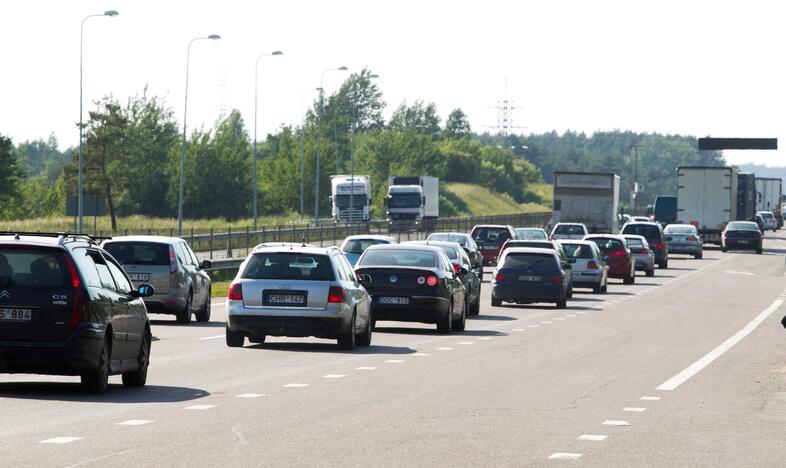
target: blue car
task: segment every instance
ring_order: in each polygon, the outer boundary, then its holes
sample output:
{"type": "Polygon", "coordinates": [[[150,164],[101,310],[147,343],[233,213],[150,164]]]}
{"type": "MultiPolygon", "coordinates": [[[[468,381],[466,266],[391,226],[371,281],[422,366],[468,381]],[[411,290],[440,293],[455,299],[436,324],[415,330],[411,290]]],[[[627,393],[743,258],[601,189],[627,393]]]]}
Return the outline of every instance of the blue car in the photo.
{"type": "Polygon", "coordinates": [[[381,235],[353,235],[345,238],[340,248],[353,267],[355,266],[362,253],[370,246],[383,244],[395,244],[396,240],[394,237],[381,235]]]}
{"type": "Polygon", "coordinates": [[[518,248],[514,247],[505,250],[499,260],[492,278],[492,306],[501,306],[503,302],[526,304],[545,302],[555,303],[558,309],[566,309],[568,294],[568,275],[572,274],[570,265],[566,262],[562,262],[557,252],[549,249],[535,248],[518,248]]]}

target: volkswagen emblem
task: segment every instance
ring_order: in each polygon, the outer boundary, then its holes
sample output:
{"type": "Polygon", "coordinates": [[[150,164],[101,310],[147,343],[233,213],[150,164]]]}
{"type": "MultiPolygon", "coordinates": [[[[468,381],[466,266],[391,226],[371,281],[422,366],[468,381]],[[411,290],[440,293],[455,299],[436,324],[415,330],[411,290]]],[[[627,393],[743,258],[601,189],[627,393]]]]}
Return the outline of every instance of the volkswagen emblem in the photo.
{"type": "Polygon", "coordinates": [[[0,299],[10,299],[10,293],[6,290],[2,290],[4,291],[0,292],[0,299]]]}
{"type": "Polygon", "coordinates": [[[390,283],[395,284],[396,284],[398,280],[397,276],[393,275],[389,277],[389,279],[390,283]]]}

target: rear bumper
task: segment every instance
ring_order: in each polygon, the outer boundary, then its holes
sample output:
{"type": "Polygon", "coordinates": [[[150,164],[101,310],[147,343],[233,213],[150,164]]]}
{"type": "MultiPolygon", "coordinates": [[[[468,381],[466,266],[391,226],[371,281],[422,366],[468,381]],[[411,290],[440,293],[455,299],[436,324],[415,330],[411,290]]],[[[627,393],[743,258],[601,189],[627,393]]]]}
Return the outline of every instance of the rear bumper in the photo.
{"type": "Polygon", "coordinates": [[[572,279],[574,287],[594,287],[602,283],[602,278],[603,276],[599,270],[594,271],[573,272],[572,279]]]}
{"type": "Polygon", "coordinates": [[[410,296],[410,304],[406,305],[384,305],[376,303],[376,298],[372,296],[372,318],[375,320],[384,320],[425,323],[437,323],[444,318],[449,312],[449,300],[446,298],[430,296],[410,296]]]}
{"type": "Polygon", "coordinates": [[[492,298],[506,302],[514,302],[522,304],[540,302],[556,302],[566,299],[567,295],[567,289],[566,285],[552,285],[548,286],[539,284],[530,286],[520,285],[501,285],[495,284],[492,289],[492,298]]]}
{"type": "Polygon", "coordinates": [[[144,298],[143,300],[147,309],[148,313],[169,314],[176,314],[185,308],[186,300],[185,294],[180,294],[177,289],[165,294],[156,294],[148,298],[144,298]]]}
{"type": "Polygon", "coordinates": [[[247,308],[239,301],[229,301],[226,323],[228,328],[234,332],[239,332],[251,337],[265,335],[299,337],[314,336],[324,338],[335,338],[349,331],[351,324],[351,315],[349,307],[340,307],[331,304],[325,310],[298,310],[294,308],[247,308]]]}
{"type": "Polygon", "coordinates": [[[654,259],[648,256],[644,257],[635,256],[635,269],[648,271],[653,268],[654,264],[654,259]]]}
{"type": "Polygon", "coordinates": [[[669,247],[669,252],[677,254],[696,254],[700,253],[702,249],[699,245],[695,244],[691,245],[692,244],[671,244],[669,247]]]}
{"type": "Polygon", "coordinates": [[[762,240],[748,239],[745,243],[746,239],[726,239],[724,242],[724,246],[729,249],[743,249],[758,250],[762,249],[762,240]]]}
{"type": "Polygon", "coordinates": [[[42,342],[0,341],[0,373],[25,373],[55,375],[78,375],[93,371],[98,368],[98,360],[100,351],[103,344],[106,327],[94,324],[80,324],[68,340],[59,342],[42,342]]]}

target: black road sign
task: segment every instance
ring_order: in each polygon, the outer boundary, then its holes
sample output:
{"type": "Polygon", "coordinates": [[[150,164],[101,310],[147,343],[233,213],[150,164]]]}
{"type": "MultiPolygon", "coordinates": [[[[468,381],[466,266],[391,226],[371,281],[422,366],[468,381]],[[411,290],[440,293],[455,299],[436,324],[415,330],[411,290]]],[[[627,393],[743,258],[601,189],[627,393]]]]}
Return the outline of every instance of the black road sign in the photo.
{"type": "Polygon", "coordinates": [[[777,138],[708,138],[698,138],[698,150],[777,150],[777,138]]]}

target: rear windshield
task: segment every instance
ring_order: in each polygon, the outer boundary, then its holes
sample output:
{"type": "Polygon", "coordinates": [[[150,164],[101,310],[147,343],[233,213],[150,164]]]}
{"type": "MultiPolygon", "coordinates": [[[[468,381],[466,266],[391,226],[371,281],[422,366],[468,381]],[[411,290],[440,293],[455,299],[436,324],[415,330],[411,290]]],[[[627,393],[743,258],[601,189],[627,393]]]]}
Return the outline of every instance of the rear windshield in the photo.
{"type": "Polygon", "coordinates": [[[124,265],[138,265],[167,266],[170,264],[168,244],[147,242],[112,242],[105,244],[104,248],[117,260],[124,265]]]}
{"type": "Polygon", "coordinates": [[[728,224],[727,229],[732,230],[754,230],[758,231],[758,225],[754,223],[750,222],[732,222],[728,224]]]}
{"type": "Polygon", "coordinates": [[[562,245],[563,249],[569,257],[573,258],[588,259],[593,259],[594,257],[591,246],[580,244],[574,244],[566,243],[562,245]]]}
{"type": "Polygon", "coordinates": [[[527,240],[531,239],[538,240],[545,240],[548,238],[546,234],[543,230],[539,229],[516,229],[515,232],[518,239],[527,240]]]}
{"type": "Polygon", "coordinates": [[[557,268],[557,262],[554,255],[535,253],[511,253],[505,257],[503,268],[529,269],[534,267],[547,268],[557,268]]]}
{"type": "Polygon", "coordinates": [[[334,277],[330,259],[325,255],[316,255],[294,252],[290,253],[256,253],[249,260],[242,274],[243,279],[278,279],[324,281],[332,281],[334,277]]]}
{"type": "Polygon", "coordinates": [[[476,229],[472,236],[478,242],[484,243],[501,244],[508,240],[510,236],[508,230],[504,228],[493,228],[481,227],[476,229]]]}
{"type": "Polygon", "coordinates": [[[585,235],[584,227],[580,225],[558,225],[555,229],[554,234],[567,235],[585,235]]]}
{"type": "Polygon", "coordinates": [[[60,288],[65,286],[70,276],[63,253],[57,250],[43,249],[34,249],[0,248],[0,287],[8,287],[13,286],[39,288],[60,288]]]}
{"type": "Polygon", "coordinates": [[[696,230],[695,227],[689,226],[667,226],[664,231],[667,234],[696,234],[696,230]]]}
{"type": "Polygon", "coordinates": [[[467,241],[466,237],[462,236],[455,235],[449,234],[443,234],[435,233],[437,234],[432,234],[428,236],[427,240],[438,241],[450,242],[454,242],[458,243],[463,246],[467,246],[467,241]]]}
{"type": "Polygon", "coordinates": [[[405,266],[433,268],[437,266],[437,258],[435,253],[429,251],[400,249],[379,249],[366,252],[360,261],[360,265],[367,266],[405,266]]]}
{"type": "Polygon", "coordinates": [[[594,242],[603,251],[614,251],[623,249],[623,243],[616,239],[598,238],[592,238],[587,240],[594,242]]]}
{"type": "Polygon", "coordinates": [[[761,216],[766,219],[774,219],[774,215],[772,213],[768,212],[760,212],[761,216]]]}
{"type": "Polygon", "coordinates": [[[506,248],[516,247],[537,248],[543,248],[548,249],[555,250],[555,245],[550,241],[545,241],[541,242],[537,241],[512,241],[508,243],[506,248]]]}
{"type": "Polygon", "coordinates": [[[341,249],[343,252],[353,254],[362,254],[369,246],[374,245],[385,244],[389,244],[389,242],[383,240],[375,239],[351,239],[345,241],[341,249]]]}
{"type": "Polygon", "coordinates": [[[447,246],[439,246],[445,253],[449,259],[453,260],[457,260],[459,258],[459,254],[457,249],[453,247],[447,246]]]}
{"type": "Polygon", "coordinates": [[[658,227],[653,225],[645,224],[628,224],[623,230],[623,234],[639,235],[644,237],[648,239],[660,239],[660,231],[658,227]]]}
{"type": "Polygon", "coordinates": [[[626,241],[629,246],[636,247],[642,247],[644,246],[643,242],[639,239],[633,238],[626,238],[626,241]]]}

